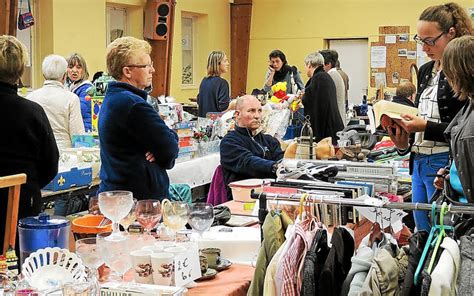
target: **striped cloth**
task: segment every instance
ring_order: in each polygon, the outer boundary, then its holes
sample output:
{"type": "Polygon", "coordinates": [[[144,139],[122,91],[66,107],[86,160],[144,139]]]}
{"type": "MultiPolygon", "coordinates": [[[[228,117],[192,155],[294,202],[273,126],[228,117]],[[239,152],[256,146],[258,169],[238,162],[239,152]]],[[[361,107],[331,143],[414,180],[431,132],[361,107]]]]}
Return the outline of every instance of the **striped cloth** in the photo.
{"type": "Polygon", "coordinates": [[[288,250],[283,256],[282,261],[281,259],[283,270],[283,279],[281,295],[286,295],[293,296],[300,295],[301,286],[302,286],[301,278],[299,275],[299,268],[303,261],[307,250],[312,242],[316,229],[311,229],[311,225],[316,225],[312,219],[308,219],[295,226],[295,238],[288,250]]]}

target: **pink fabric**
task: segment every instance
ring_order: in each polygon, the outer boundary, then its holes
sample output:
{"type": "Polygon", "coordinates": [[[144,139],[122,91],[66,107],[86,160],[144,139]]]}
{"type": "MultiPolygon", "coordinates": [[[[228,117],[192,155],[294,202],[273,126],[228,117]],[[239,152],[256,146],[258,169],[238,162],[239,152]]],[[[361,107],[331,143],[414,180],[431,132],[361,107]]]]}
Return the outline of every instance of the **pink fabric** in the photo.
{"type": "Polygon", "coordinates": [[[295,239],[291,245],[288,251],[282,259],[283,265],[283,283],[282,288],[281,295],[287,296],[296,296],[300,294],[301,286],[301,280],[297,279],[298,269],[299,266],[303,257],[303,251],[308,249],[308,245],[307,238],[305,232],[309,230],[311,225],[311,220],[308,219],[300,223],[295,225],[295,239]]]}
{"type": "Polygon", "coordinates": [[[215,206],[224,203],[228,201],[226,187],[224,181],[222,165],[218,165],[214,173],[211,183],[210,188],[207,199],[207,203],[209,203],[215,206]]]}

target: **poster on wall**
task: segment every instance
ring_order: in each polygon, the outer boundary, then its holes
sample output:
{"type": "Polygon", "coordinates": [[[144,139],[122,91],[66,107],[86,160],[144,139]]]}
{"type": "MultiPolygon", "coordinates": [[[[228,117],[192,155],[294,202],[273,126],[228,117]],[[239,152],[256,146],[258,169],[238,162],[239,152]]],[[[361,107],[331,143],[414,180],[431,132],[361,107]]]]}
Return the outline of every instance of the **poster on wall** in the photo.
{"type": "Polygon", "coordinates": [[[412,60],[416,60],[416,56],[417,52],[415,51],[407,51],[407,59],[412,60]]]}
{"type": "Polygon", "coordinates": [[[385,38],[385,43],[388,44],[395,44],[397,39],[397,36],[395,35],[386,35],[385,38]]]}
{"type": "Polygon", "coordinates": [[[386,46],[374,46],[372,47],[371,48],[371,68],[386,68],[386,46]]]}
{"type": "Polygon", "coordinates": [[[375,82],[376,88],[382,87],[386,87],[387,86],[386,73],[384,72],[380,72],[378,73],[374,73],[373,75],[375,78],[375,82]]]}
{"type": "Polygon", "coordinates": [[[399,36],[399,42],[408,42],[409,40],[409,35],[407,34],[402,34],[400,35],[399,36]]]}
{"type": "Polygon", "coordinates": [[[398,49],[398,56],[401,57],[406,57],[407,55],[407,49],[398,49]]]}

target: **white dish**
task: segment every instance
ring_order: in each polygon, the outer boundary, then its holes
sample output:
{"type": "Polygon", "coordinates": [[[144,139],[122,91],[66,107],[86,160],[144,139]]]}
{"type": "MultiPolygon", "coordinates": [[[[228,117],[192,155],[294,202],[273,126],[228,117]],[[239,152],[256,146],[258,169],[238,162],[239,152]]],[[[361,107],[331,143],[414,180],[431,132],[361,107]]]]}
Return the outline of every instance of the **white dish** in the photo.
{"type": "Polygon", "coordinates": [[[67,249],[53,248],[48,247],[44,249],[40,249],[30,254],[30,255],[25,261],[22,266],[22,274],[31,286],[39,290],[46,290],[58,287],[65,283],[79,283],[84,281],[86,276],[85,271],[85,267],[79,257],[75,254],[68,251],[67,249]]]}

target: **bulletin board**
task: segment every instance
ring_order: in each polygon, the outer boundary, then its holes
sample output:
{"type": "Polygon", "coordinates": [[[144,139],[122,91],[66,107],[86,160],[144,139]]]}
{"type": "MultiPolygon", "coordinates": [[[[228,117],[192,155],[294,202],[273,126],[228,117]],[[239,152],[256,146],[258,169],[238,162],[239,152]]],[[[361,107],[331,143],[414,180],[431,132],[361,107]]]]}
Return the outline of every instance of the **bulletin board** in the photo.
{"type": "Polygon", "coordinates": [[[379,29],[379,42],[371,42],[370,55],[370,87],[378,87],[384,79],[385,87],[397,87],[400,82],[404,79],[412,81],[412,75],[410,69],[412,65],[416,65],[417,59],[416,53],[417,47],[415,41],[410,40],[409,26],[381,26],[379,29]],[[383,60],[385,54],[385,63],[383,60]]]}

